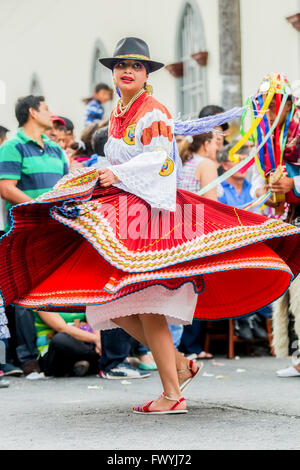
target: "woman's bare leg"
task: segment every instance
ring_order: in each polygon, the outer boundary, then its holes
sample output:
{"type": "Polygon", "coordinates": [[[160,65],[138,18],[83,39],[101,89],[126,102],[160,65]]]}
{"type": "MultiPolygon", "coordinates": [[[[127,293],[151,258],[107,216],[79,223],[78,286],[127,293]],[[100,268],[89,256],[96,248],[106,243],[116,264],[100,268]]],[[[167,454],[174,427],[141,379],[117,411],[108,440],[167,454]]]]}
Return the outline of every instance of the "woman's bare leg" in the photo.
{"type": "MultiPolygon", "coordinates": [[[[140,316],[138,315],[133,315],[126,317],[121,317],[117,319],[113,319],[114,323],[115,323],[123,329],[130,335],[150,349],[153,355],[153,351],[150,348],[144,332],[144,328],[140,317],[147,317],[148,313],[140,316]]],[[[173,348],[175,352],[176,367],[178,371],[184,371],[179,374],[179,384],[183,383],[187,379],[193,375],[188,368],[189,361],[183,354],[176,350],[172,341],[173,348]]],[[[197,366],[198,365],[194,364],[195,371],[197,370],[197,366]]]]}
{"type": "MultiPolygon", "coordinates": [[[[175,350],[172,338],[165,316],[156,314],[141,314],[139,317],[144,330],[144,334],[158,368],[165,395],[175,400],[181,398],[181,391],[179,387],[179,381],[177,371],[175,350]]],[[[159,399],[153,402],[150,409],[153,411],[158,410],[169,410],[175,403],[169,400],[168,400],[162,395],[159,399]]],[[[178,406],[178,409],[185,409],[186,407],[185,401],[178,406]]]]}

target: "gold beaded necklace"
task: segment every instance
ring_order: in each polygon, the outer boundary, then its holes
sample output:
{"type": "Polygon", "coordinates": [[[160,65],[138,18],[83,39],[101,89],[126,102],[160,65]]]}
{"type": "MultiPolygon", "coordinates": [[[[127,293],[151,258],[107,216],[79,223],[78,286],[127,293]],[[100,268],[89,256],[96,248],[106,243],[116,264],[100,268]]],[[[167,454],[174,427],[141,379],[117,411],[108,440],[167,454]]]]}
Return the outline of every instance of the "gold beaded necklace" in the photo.
{"type": "Polygon", "coordinates": [[[134,102],[146,91],[145,88],[143,88],[139,90],[139,91],[136,95],[135,94],[126,106],[122,105],[122,99],[120,98],[115,109],[113,113],[114,117],[119,118],[117,117],[122,117],[129,109],[134,102]],[[118,106],[120,110],[118,113],[118,106]]]}

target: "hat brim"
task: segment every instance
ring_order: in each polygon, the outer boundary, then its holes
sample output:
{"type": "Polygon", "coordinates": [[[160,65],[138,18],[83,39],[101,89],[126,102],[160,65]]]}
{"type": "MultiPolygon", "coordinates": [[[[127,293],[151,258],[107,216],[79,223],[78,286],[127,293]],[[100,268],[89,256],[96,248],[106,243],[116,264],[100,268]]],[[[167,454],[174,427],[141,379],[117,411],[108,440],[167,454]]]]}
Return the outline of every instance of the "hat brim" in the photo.
{"type": "Polygon", "coordinates": [[[164,64],[159,62],[153,61],[147,58],[141,58],[141,56],[136,55],[130,55],[126,56],[109,58],[104,58],[98,59],[100,63],[111,70],[113,70],[115,64],[120,60],[137,60],[141,62],[147,63],[150,72],[153,72],[158,70],[164,67],[164,64]]]}

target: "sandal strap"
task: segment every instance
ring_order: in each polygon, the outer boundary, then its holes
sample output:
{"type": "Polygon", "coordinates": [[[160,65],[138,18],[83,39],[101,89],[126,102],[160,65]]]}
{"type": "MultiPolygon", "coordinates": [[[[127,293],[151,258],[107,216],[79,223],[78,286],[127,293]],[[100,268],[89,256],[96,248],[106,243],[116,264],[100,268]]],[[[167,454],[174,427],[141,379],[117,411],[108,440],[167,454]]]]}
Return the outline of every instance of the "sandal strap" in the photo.
{"type": "Polygon", "coordinates": [[[150,412],[149,407],[150,409],[150,407],[153,402],[154,401],[150,401],[150,402],[146,404],[143,406],[142,407],[143,412],[150,412]]]}
{"type": "MultiPolygon", "coordinates": [[[[145,413],[149,413],[153,412],[149,409],[153,401],[150,402],[142,406],[138,406],[134,408],[134,410],[145,413]]],[[[164,398],[166,398],[171,401],[175,401],[176,403],[171,407],[169,411],[175,410],[177,406],[185,400],[184,396],[179,399],[175,399],[168,397],[164,395],[164,398]]],[[[159,409],[158,411],[160,411],[159,409]]]]}
{"type": "Polygon", "coordinates": [[[194,372],[192,368],[194,363],[194,362],[195,361],[191,360],[190,359],[188,367],[185,369],[177,370],[178,373],[182,373],[187,371],[188,369],[192,374],[193,377],[197,372],[198,371],[194,372]]]}
{"type": "Polygon", "coordinates": [[[183,397],[181,397],[178,399],[172,398],[165,395],[164,394],[164,398],[165,398],[170,401],[174,401],[178,403],[182,401],[183,397]]]}
{"type": "MultiPolygon", "coordinates": [[[[177,401],[176,402],[170,409],[170,411],[175,410],[179,404],[181,404],[184,400],[185,402],[185,398],[183,397],[182,397],[178,400],[174,399],[171,399],[173,401],[177,401]]],[[[169,399],[170,401],[170,399],[170,398],[165,396],[165,398],[169,399]]]]}

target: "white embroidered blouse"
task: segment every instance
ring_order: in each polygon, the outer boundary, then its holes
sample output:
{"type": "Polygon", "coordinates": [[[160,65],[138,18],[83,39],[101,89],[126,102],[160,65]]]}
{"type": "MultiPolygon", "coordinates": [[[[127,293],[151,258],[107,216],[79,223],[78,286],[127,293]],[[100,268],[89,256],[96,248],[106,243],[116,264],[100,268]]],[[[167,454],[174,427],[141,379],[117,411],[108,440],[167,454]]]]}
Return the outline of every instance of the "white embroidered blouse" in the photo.
{"type": "Polygon", "coordinates": [[[113,185],[123,190],[134,194],[148,202],[150,207],[175,211],[176,205],[176,195],[177,171],[180,164],[180,156],[176,155],[173,136],[174,123],[167,109],[152,97],[148,95],[130,122],[122,138],[116,138],[110,135],[105,147],[105,154],[109,168],[121,181],[113,185]]]}

